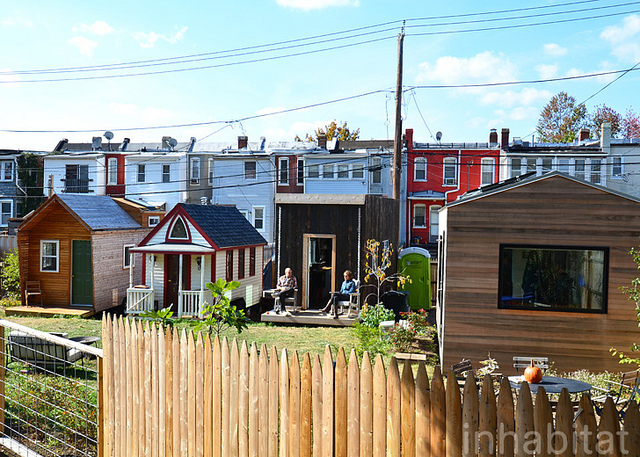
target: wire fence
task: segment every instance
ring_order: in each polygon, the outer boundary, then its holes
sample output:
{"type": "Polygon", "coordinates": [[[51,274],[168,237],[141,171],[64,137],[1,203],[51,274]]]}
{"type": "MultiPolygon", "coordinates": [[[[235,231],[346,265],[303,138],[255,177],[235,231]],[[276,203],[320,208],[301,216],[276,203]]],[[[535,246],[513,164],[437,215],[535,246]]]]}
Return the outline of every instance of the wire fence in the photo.
{"type": "Polygon", "coordinates": [[[102,363],[102,350],[89,346],[97,341],[98,337],[87,337],[67,338],[67,334],[46,333],[0,319],[0,417],[0,445],[20,455],[51,457],[56,456],[81,457],[98,455],[99,393],[99,367],[102,363]]]}

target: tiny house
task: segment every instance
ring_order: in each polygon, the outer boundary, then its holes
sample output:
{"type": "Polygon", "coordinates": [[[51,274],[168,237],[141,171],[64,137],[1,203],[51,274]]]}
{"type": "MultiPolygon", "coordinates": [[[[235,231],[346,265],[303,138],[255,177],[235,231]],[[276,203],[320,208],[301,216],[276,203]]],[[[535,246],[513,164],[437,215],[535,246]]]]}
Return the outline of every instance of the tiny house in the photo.
{"type": "Polygon", "coordinates": [[[440,210],[437,322],[442,366],[446,367],[468,357],[476,364],[490,356],[497,360],[503,373],[512,373],[513,356],[547,356],[557,370],[622,371],[623,367],[610,353],[611,346],[626,351],[638,338],[635,306],[619,288],[630,285],[639,272],[629,252],[640,240],[640,200],[558,172],[543,175],[519,177],[470,193],[440,210]]]}

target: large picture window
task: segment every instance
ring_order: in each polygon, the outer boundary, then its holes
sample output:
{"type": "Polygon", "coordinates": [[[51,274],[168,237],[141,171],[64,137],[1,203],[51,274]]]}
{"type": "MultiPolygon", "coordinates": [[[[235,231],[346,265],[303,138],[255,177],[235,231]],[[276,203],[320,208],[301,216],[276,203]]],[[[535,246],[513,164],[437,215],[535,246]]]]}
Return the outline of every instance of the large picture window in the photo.
{"type": "Polygon", "coordinates": [[[499,308],[507,308],[602,313],[606,313],[608,258],[608,248],[591,248],[514,245],[500,245],[499,295],[499,308]]]}

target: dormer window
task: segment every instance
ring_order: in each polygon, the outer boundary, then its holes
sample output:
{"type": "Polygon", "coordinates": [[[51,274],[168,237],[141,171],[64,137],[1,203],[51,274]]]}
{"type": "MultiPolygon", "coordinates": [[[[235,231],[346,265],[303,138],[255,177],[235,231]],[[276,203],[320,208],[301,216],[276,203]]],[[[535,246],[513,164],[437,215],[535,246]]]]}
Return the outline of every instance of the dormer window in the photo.
{"type": "Polygon", "coordinates": [[[184,240],[189,238],[186,226],[182,218],[181,217],[177,217],[171,229],[170,233],[169,238],[174,239],[182,239],[184,240]]]}

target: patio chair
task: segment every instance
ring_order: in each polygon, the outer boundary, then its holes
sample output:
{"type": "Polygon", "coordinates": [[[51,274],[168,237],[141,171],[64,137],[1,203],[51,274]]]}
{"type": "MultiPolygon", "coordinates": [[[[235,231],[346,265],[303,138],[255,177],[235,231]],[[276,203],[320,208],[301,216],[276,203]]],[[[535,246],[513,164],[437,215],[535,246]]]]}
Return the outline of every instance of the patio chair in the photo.
{"type": "MultiPolygon", "coordinates": [[[[286,305],[292,305],[293,307],[292,312],[295,313],[298,311],[297,306],[298,289],[296,288],[295,287],[293,296],[282,299],[282,311],[286,311],[286,305]]],[[[280,298],[281,297],[276,298],[279,300],[280,298]]]]}
{"type": "Polygon", "coordinates": [[[598,414],[601,414],[605,402],[608,398],[612,399],[617,410],[620,420],[623,420],[628,406],[631,400],[640,398],[640,372],[637,370],[622,373],[620,382],[608,381],[606,388],[602,388],[592,385],[592,389],[601,393],[591,398],[594,408],[598,414]]]}
{"type": "Polygon", "coordinates": [[[39,303],[42,307],[42,295],[40,281],[34,280],[36,281],[25,281],[25,301],[27,306],[31,305],[30,300],[37,297],[39,299],[39,303]]]}
{"type": "Polygon", "coordinates": [[[359,284],[359,280],[353,279],[356,287],[356,292],[349,294],[349,300],[338,301],[337,304],[340,308],[340,313],[344,314],[345,306],[348,310],[348,313],[346,317],[351,317],[351,313],[352,309],[355,310],[356,317],[360,311],[360,299],[359,284]]]}
{"type": "Polygon", "coordinates": [[[513,359],[514,364],[513,365],[516,369],[517,373],[521,369],[523,370],[530,366],[533,360],[534,365],[540,368],[544,372],[549,368],[548,361],[548,357],[524,356],[514,356],[513,359]]]}

